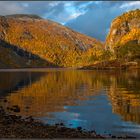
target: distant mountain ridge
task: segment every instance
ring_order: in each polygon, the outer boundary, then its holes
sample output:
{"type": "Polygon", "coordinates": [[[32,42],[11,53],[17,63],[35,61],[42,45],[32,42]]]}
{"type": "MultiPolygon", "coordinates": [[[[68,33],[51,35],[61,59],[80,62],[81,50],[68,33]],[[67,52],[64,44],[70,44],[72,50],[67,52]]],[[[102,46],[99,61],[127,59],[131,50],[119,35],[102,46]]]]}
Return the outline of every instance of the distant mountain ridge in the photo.
{"type": "Polygon", "coordinates": [[[9,17],[14,18],[26,18],[39,19],[43,19],[43,18],[37,15],[30,14],[26,15],[28,14],[12,14],[14,15],[9,15],[3,16],[9,18],[9,17]]]}

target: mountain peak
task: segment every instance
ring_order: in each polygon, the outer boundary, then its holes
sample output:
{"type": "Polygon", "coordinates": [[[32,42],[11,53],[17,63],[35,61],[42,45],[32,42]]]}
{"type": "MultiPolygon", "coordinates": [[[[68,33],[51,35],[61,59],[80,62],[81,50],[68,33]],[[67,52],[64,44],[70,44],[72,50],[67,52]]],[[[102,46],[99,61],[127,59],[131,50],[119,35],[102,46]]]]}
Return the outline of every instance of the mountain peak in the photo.
{"type": "Polygon", "coordinates": [[[123,45],[129,41],[138,40],[139,40],[140,28],[140,10],[138,9],[124,13],[123,14],[119,16],[114,19],[111,25],[110,31],[106,39],[106,46],[107,48],[111,48],[113,49],[115,47],[123,45]]]}

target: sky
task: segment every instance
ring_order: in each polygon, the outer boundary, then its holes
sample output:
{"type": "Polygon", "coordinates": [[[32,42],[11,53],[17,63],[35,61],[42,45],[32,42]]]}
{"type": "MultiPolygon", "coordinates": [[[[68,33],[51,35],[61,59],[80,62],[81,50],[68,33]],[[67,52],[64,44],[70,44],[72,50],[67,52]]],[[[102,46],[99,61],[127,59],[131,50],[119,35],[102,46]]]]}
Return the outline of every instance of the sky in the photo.
{"type": "Polygon", "coordinates": [[[0,1],[0,15],[21,14],[36,14],[46,19],[49,19],[55,21],[71,28],[77,31],[85,34],[98,39],[104,41],[107,34],[109,30],[111,22],[114,18],[120,15],[125,12],[136,9],[140,9],[140,1],[0,1]]]}

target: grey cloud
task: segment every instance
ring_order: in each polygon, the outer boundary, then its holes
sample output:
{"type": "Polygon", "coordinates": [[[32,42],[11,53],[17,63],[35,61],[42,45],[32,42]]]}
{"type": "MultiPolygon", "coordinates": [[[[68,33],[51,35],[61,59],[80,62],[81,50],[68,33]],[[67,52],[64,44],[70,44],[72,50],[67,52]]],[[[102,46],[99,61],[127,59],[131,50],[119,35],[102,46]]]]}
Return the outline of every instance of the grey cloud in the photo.
{"type": "Polygon", "coordinates": [[[40,16],[44,17],[44,16],[52,18],[60,14],[63,14],[64,8],[64,3],[60,1],[56,2],[58,1],[0,1],[0,15],[18,14],[36,14],[40,16]]]}
{"type": "MultiPolygon", "coordinates": [[[[88,6],[88,10],[85,14],[78,17],[77,18],[67,22],[66,25],[67,26],[76,30],[82,33],[84,33],[88,35],[104,41],[106,36],[108,32],[108,30],[113,19],[119,15],[123,14],[121,13],[128,11],[126,10],[134,9],[134,7],[128,7],[127,9],[125,8],[120,8],[120,6],[126,4],[124,1],[122,3],[121,1],[117,2],[103,2],[99,1],[99,2],[92,3],[92,4],[88,6]]],[[[131,2],[126,2],[129,3],[131,2]]]]}
{"type": "MultiPolygon", "coordinates": [[[[64,1],[9,1],[5,2],[0,1],[0,15],[19,14],[36,14],[42,17],[51,19],[61,23],[67,22],[70,18],[71,17],[71,13],[67,11],[66,6],[67,4],[71,4],[75,9],[79,9],[80,12],[80,5],[81,5],[88,2],[84,2],[64,1]]],[[[83,9],[81,8],[81,10],[85,10],[83,9]]]]}
{"type": "Polygon", "coordinates": [[[88,35],[99,39],[104,40],[110,26],[111,21],[117,16],[128,10],[132,9],[139,8],[140,4],[139,4],[134,1],[106,1],[107,2],[101,1],[0,1],[0,15],[15,14],[36,14],[42,17],[46,18],[62,23],[66,23],[65,25],[80,32],[84,33],[88,35]],[[70,10],[71,7],[75,9],[70,10]]]}
{"type": "Polygon", "coordinates": [[[0,1],[0,15],[4,15],[11,14],[20,13],[24,12],[24,8],[21,6],[19,4],[8,1],[0,1]]]}

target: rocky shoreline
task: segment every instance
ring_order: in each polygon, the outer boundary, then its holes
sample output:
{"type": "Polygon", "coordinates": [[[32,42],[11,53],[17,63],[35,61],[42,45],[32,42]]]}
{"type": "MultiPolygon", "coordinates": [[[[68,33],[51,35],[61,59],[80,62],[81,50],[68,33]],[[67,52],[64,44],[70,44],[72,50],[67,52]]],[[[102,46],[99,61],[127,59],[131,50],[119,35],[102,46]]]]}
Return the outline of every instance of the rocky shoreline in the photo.
{"type": "Polygon", "coordinates": [[[2,106],[1,108],[0,106],[0,138],[97,138],[101,139],[110,138],[121,138],[126,139],[131,138],[135,138],[135,137],[128,136],[122,137],[111,136],[113,135],[103,136],[98,134],[94,131],[83,131],[81,127],[73,128],[66,128],[63,123],[57,124],[53,126],[49,125],[45,125],[41,122],[32,118],[31,116],[24,118],[21,116],[13,115],[6,113],[2,106]]]}

